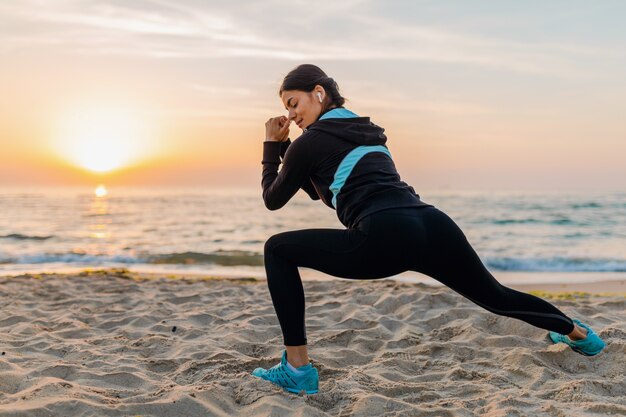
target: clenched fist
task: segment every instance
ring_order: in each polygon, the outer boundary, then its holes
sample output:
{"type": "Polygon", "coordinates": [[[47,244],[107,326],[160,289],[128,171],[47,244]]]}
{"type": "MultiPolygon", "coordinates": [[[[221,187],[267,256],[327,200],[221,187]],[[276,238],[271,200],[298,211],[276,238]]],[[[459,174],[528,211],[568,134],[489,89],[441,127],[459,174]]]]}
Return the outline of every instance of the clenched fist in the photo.
{"type": "Polygon", "coordinates": [[[271,118],[265,123],[266,129],[266,137],[265,141],[275,141],[282,142],[288,139],[289,132],[289,128],[291,121],[285,116],[280,116],[271,118]]]}

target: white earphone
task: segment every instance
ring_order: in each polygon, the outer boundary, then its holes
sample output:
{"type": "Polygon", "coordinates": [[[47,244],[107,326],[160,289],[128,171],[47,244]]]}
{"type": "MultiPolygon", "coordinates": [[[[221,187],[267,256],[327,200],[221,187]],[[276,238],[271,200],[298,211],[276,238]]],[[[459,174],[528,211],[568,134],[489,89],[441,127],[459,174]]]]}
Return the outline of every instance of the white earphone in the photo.
{"type": "Polygon", "coordinates": [[[318,92],[317,95],[321,104],[322,100],[323,101],[321,94],[321,93],[318,92]]]}

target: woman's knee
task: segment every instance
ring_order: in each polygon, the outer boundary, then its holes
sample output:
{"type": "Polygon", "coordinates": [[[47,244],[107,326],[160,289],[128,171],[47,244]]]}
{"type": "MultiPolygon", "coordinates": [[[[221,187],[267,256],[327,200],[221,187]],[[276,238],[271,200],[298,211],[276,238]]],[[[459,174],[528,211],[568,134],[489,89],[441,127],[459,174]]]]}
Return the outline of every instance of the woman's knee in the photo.
{"type": "Polygon", "coordinates": [[[264,248],[264,253],[267,254],[272,252],[277,242],[277,240],[276,235],[272,235],[265,241],[264,248]]]}
{"type": "Polygon", "coordinates": [[[269,237],[266,241],[264,245],[264,252],[265,256],[275,254],[277,248],[284,240],[284,233],[279,233],[269,237]]]}

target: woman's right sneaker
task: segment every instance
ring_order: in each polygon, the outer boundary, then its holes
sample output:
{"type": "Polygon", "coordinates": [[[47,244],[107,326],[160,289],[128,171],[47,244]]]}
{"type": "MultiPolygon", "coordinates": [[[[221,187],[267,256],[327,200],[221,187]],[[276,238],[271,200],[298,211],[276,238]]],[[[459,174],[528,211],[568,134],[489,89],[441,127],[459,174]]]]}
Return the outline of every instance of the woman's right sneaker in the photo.
{"type": "Polygon", "coordinates": [[[318,371],[311,363],[298,368],[296,373],[287,366],[287,353],[285,349],[282,355],[281,362],[274,366],[268,369],[260,368],[256,368],[251,375],[261,378],[281,387],[290,392],[299,394],[302,390],[308,394],[314,394],[318,393],[319,380],[318,371]]]}
{"type": "Polygon", "coordinates": [[[555,343],[561,342],[568,345],[576,352],[588,356],[594,356],[601,352],[605,346],[605,342],[587,325],[576,319],[572,319],[577,325],[587,330],[587,335],[584,339],[578,340],[571,340],[568,336],[552,331],[549,332],[550,339],[555,343]]]}

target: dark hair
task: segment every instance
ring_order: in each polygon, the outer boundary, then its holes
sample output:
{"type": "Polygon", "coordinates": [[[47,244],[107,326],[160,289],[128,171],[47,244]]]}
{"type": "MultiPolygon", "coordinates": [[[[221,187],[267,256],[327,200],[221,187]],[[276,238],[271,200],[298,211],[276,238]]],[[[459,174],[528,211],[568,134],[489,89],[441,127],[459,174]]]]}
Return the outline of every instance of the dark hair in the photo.
{"type": "Polygon", "coordinates": [[[323,105],[321,115],[331,106],[342,107],[346,100],[339,92],[338,84],[332,78],[327,76],[325,72],[317,66],[312,64],[301,64],[289,72],[285,77],[277,95],[281,96],[284,90],[297,90],[311,93],[316,85],[321,85],[327,93],[323,105]],[[326,97],[330,97],[329,101],[326,97]]]}

